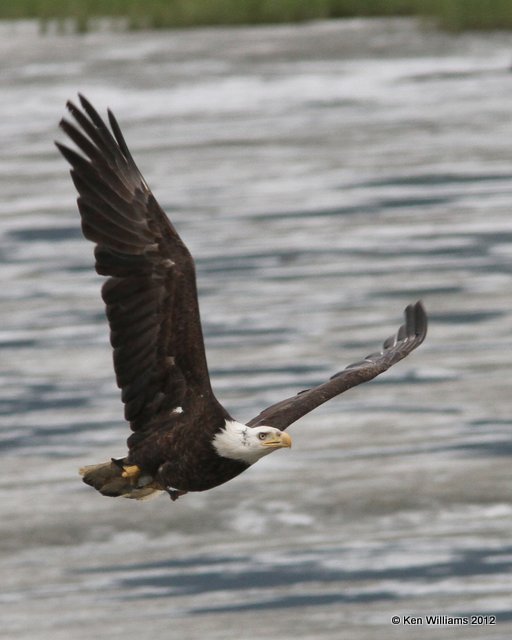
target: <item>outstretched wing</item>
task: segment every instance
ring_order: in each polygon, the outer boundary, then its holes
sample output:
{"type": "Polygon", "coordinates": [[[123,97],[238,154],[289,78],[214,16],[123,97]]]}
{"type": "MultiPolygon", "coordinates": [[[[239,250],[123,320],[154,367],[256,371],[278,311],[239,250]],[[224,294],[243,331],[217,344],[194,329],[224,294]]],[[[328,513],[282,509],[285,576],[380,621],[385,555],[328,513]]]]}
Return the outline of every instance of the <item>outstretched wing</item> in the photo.
{"type": "Polygon", "coordinates": [[[60,126],[81,151],[83,156],[57,142],[58,148],[71,165],[71,175],[79,194],[78,202],[84,236],[95,243],[96,271],[109,277],[101,290],[111,331],[115,374],[125,407],[125,416],[134,431],[148,429],[156,416],[181,407],[185,412],[192,402],[197,413],[197,403],[211,403],[221,415],[224,411],[214,398],[209,379],[198,307],[194,262],[188,250],[154,197],[132,158],[114,115],[108,110],[110,130],[89,102],[80,95],[81,109],[70,102],[66,105],[77,124],[62,119],[60,126]]]}
{"type": "Polygon", "coordinates": [[[311,389],[303,391],[294,396],[279,402],[267,408],[249,422],[249,426],[269,425],[283,430],[296,421],[323,403],[355,386],[368,381],[379,375],[404,358],[421,344],[426,337],[427,327],[427,315],[420,300],[413,305],[409,305],[405,310],[405,322],[399,329],[396,335],[392,336],[385,341],[381,352],[370,355],[360,362],[354,363],[332,377],[324,383],[311,389]]]}

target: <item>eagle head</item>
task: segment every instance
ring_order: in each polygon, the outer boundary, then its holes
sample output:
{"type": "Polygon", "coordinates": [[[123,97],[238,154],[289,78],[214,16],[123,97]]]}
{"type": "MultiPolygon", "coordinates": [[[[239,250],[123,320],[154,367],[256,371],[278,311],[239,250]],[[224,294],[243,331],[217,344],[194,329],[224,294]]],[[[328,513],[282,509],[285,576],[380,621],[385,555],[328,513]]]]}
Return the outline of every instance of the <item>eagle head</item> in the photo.
{"type": "Polygon", "coordinates": [[[265,426],[251,427],[235,421],[226,421],[224,428],[217,432],[213,440],[213,445],[218,454],[223,457],[236,460],[251,465],[261,458],[277,449],[285,447],[291,447],[292,440],[289,434],[271,426],[265,426]]]}

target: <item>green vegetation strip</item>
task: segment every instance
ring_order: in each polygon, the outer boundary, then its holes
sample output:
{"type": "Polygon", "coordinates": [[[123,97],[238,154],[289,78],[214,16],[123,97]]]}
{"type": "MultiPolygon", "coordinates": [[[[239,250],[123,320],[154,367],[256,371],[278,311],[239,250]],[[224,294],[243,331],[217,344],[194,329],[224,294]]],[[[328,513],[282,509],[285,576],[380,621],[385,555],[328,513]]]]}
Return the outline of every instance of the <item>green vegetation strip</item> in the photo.
{"type": "Polygon", "coordinates": [[[433,17],[439,26],[456,31],[468,29],[512,29],[512,0],[181,0],[14,0],[10,2],[0,2],[0,19],[15,19],[38,18],[43,25],[55,20],[60,26],[71,25],[75,31],[84,31],[92,27],[95,19],[108,18],[131,29],[176,28],[205,25],[264,24],[359,16],[396,16],[405,15],[433,17]]]}

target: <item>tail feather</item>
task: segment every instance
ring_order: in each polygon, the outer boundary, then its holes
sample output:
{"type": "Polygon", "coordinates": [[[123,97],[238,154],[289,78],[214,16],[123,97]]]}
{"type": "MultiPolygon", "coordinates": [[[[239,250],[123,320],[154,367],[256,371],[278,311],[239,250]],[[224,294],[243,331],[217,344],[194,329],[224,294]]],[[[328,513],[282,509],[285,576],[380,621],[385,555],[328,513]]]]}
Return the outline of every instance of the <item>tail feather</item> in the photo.
{"type": "Polygon", "coordinates": [[[94,488],[103,495],[111,497],[122,497],[140,500],[143,500],[159,494],[163,490],[158,487],[149,479],[144,483],[139,482],[135,485],[130,478],[124,478],[122,475],[122,466],[114,461],[111,461],[99,464],[91,465],[80,468],[79,472],[82,477],[83,482],[94,488]]]}

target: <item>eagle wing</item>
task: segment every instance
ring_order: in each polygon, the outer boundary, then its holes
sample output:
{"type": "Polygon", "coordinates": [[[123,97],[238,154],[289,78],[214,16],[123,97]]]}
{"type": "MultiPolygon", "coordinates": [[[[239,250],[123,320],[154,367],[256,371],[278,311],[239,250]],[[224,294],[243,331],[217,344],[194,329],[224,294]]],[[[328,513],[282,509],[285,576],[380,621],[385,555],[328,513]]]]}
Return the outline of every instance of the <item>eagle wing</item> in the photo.
{"type": "Polygon", "coordinates": [[[252,427],[263,425],[272,426],[283,430],[302,417],[320,405],[351,388],[368,381],[379,375],[404,358],[421,344],[426,337],[427,329],[427,315],[420,300],[413,305],[407,306],[405,310],[405,323],[401,326],[396,334],[387,339],[384,343],[382,351],[368,356],[361,361],[350,365],[319,386],[303,391],[294,396],[279,402],[265,409],[247,424],[252,427]]]}
{"type": "Polygon", "coordinates": [[[156,428],[155,418],[177,409],[185,411],[192,406],[195,414],[200,404],[209,403],[209,409],[223,418],[227,415],[212,393],[198,308],[194,261],[173,226],[157,202],[132,158],[114,115],[108,110],[111,131],[92,106],[83,96],[79,96],[81,109],[69,101],[67,106],[76,124],[63,119],[59,125],[84,155],[79,154],[62,144],[55,143],[71,166],[71,176],[79,194],[78,203],[84,236],[95,243],[96,272],[109,277],[102,289],[110,331],[115,373],[125,407],[125,417],[134,431],[142,432],[156,428]]]}

